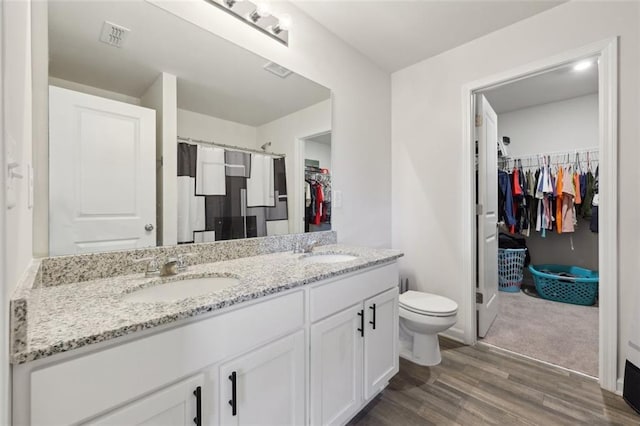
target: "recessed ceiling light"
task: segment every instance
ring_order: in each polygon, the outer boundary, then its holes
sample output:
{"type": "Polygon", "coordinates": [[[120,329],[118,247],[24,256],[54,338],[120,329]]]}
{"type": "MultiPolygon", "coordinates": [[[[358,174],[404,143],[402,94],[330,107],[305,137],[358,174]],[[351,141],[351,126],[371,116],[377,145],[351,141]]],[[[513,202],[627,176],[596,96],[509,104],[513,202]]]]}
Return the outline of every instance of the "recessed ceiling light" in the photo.
{"type": "Polygon", "coordinates": [[[587,69],[591,67],[592,63],[592,61],[590,60],[579,61],[575,66],[574,64],[574,70],[577,71],[582,71],[587,69]]]}

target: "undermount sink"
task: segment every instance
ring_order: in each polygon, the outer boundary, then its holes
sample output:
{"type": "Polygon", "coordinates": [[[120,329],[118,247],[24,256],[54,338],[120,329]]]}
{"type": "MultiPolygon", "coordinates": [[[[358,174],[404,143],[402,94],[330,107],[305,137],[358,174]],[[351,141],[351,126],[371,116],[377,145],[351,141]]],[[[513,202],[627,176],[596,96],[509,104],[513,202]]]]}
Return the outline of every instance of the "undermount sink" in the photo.
{"type": "Polygon", "coordinates": [[[240,279],[232,277],[221,277],[208,277],[173,281],[166,283],[151,286],[140,289],[126,295],[124,300],[135,302],[169,302],[188,298],[201,296],[217,292],[238,284],[240,279]]]}
{"type": "Polygon", "coordinates": [[[325,253],[327,254],[313,254],[302,257],[299,261],[310,264],[323,264],[338,263],[345,262],[357,259],[357,256],[345,254],[325,253]]]}

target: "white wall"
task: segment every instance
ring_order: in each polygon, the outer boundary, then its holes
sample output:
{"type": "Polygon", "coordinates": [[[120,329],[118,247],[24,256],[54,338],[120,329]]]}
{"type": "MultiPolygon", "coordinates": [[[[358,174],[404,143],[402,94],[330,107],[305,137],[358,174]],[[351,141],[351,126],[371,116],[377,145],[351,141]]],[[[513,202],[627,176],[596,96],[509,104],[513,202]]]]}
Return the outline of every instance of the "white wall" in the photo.
{"type": "MultiPolygon", "coordinates": [[[[10,396],[11,392],[10,381],[9,350],[9,326],[2,326],[0,332],[0,424],[10,424],[10,396]]],[[[0,324],[9,324],[9,298],[7,277],[5,272],[7,244],[6,243],[6,228],[5,215],[6,207],[4,191],[0,190],[0,324]]],[[[4,105],[5,101],[3,88],[5,71],[4,66],[4,41],[7,37],[0,26],[0,165],[5,165],[5,160],[4,149],[5,145],[4,118],[4,105]]],[[[4,0],[0,1],[0,23],[4,24],[4,0]]],[[[5,188],[5,174],[0,172],[0,188],[5,188]]]]}
{"type": "Polygon", "coordinates": [[[297,145],[304,143],[303,138],[332,130],[331,115],[331,100],[329,99],[258,127],[257,132],[257,140],[259,145],[269,141],[273,143],[268,150],[277,153],[286,154],[285,166],[286,164],[288,203],[289,232],[304,232],[303,222],[304,212],[302,197],[304,174],[303,176],[304,159],[299,163],[297,145]]]}
{"type": "Polygon", "coordinates": [[[260,144],[256,144],[256,136],[257,132],[255,127],[202,114],[182,109],[179,108],[177,117],[178,129],[177,133],[179,136],[238,146],[246,148],[257,149],[260,144]]]}
{"type": "Polygon", "coordinates": [[[319,161],[319,167],[328,169],[331,171],[331,144],[320,143],[308,140],[305,143],[305,159],[311,159],[319,161]]]}
{"type": "Polygon", "coordinates": [[[156,161],[161,165],[156,168],[156,213],[157,245],[177,245],[177,227],[178,219],[177,192],[177,141],[177,81],[176,76],[163,72],[156,79],[141,98],[141,105],[156,110],[156,161]]]}
{"type": "Polygon", "coordinates": [[[340,242],[376,246],[388,246],[391,241],[391,231],[389,225],[391,220],[390,137],[390,84],[389,75],[347,44],[288,2],[271,2],[274,15],[286,13],[292,16],[293,24],[288,47],[280,44],[226,13],[202,1],[174,1],[148,0],[218,35],[296,72],[331,89],[333,93],[332,114],[333,139],[332,147],[333,187],[343,192],[343,209],[333,208],[332,227],[337,230],[340,242]],[[371,170],[376,170],[376,191],[369,191],[371,182],[361,178],[369,175],[371,170]]]}
{"type": "MultiPolygon", "coordinates": [[[[619,356],[618,371],[622,375],[631,319],[637,316],[631,306],[640,270],[637,254],[640,247],[640,229],[636,225],[640,199],[636,186],[640,175],[637,162],[640,155],[638,110],[639,42],[638,22],[640,17],[639,5],[635,2],[569,2],[392,74],[392,130],[393,246],[407,253],[401,260],[401,274],[409,277],[413,288],[442,294],[460,302],[467,289],[460,262],[466,250],[460,225],[468,219],[462,217],[460,191],[463,184],[460,172],[466,154],[462,150],[462,102],[461,89],[464,84],[532,62],[614,36],[620,36],[619,79],[619,195],[619,241],[619,356]]],[[[468,312],[459,312],[459,322],[454,331],[459,330],[468,312]]]]}
{"type": "MultiPolygon", "coordinates": [[[[31,142],[32,128],[31,54],[30,23],[30,1],[10,1],[5,3],[3,28],[6,39],[4,57],[6,61],[4,78],[5,114],[5,149],[9,160],[9,152],[13,152],[14,160],[20,163],[20,172],[26,177],[28,168],[32,162],[32,146],[31,142]]],[[[16,206],[6,212],[8,246],[12,249],[7,252],[7,276],[8,290],[12,291],[32,257],[32,209],[28,207],[27,178],[22,179],[13,179],[16,206]]]]}
{"type": "Polygon", "coordinates": [[[508,136],[512,139],[508,149],[509,156],[514,157],[580,149],[597,148],[599,143],[598,138],[598,93],[566,100],[522,109],[504,113],[498,115],[498,133],[500,137],[508,136]]]}
{"type": "MultiPolygon", "coordinates": [[[[32,149],[31,137],[32,136],[31,45],[30,34],[31,28],[30,1],[10,1],[2,0],[2,19],[0,27],[2,43],[2,84],[3,120],[2,147],[6,156],[1,163],[4,174],[5,163],[9,159],[9,153],[20,165],[20,170],[25,176],[31,163],[32,149]]],[[[0,424],[9,424],[10,412],[8,403],[10,398],[8,352],[8,341],[7,300],[32,258],[32,210],[28,206],[27,179],[12,179],[16,205],[11,209],[5,210],[7,200],[0,199],[0,208],[4,209],[0,217],[3,218],[0,243],[4,246],[0,253],[5,255],[1,265],[0,279],[2,326],[0,352],[0,424]]]]}
{"type": "Polygon", "coordinates": [[[76,82],[54,77],[49,77],[49,84],[55,86],[83,93],[101,97],[117,101],[128,103],[135,105],[141,105],[141,100],[135,97],[91,86],[76,82]]]}

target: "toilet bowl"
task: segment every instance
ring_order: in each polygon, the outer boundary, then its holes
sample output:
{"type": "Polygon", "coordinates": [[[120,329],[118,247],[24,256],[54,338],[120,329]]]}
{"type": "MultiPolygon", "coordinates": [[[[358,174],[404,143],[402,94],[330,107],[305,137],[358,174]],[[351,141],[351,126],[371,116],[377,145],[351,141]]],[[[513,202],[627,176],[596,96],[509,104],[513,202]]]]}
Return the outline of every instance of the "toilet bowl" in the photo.
{"type": "Polygon", "coordinates": [[[400,338],[400,356],[420,365],[431,366],[438,365],[441,361],[440,349],[437,334],[450,328],[456,323],[458,305],[452,300],[441,296],[415,291],[407,291],[399,296],[400,338]]]}

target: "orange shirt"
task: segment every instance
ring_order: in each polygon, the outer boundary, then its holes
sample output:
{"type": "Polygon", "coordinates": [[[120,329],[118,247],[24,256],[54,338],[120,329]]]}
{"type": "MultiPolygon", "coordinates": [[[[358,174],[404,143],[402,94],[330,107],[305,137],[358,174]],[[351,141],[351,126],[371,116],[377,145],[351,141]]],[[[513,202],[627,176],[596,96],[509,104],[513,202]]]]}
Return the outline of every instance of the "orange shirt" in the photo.
{"type": "Polygon", "coordinates": [[[562,232],[562,210],[563,188],[563,169],[561,166],[558,171],[556,182],[556,191],[557,195],[556,202],[556,228],[558,233],[561,234],[562,232]]]}

